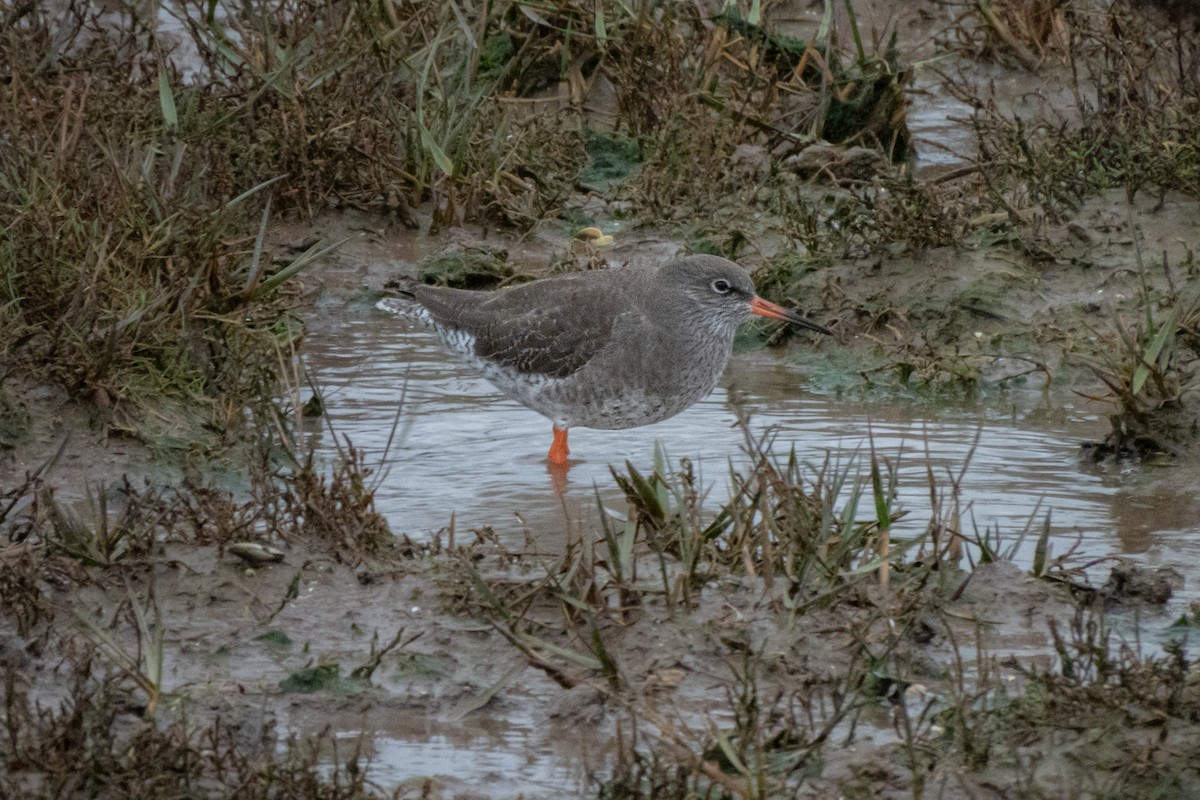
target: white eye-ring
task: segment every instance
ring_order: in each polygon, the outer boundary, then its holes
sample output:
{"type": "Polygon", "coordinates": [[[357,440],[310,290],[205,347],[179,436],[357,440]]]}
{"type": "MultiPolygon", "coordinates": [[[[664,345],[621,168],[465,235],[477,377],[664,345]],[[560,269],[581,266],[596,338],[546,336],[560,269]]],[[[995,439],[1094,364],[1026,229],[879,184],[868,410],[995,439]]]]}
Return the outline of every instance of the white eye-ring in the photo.
{"type": "Polygon", "coordinates": [[[716,279],[710,284],[712,289],[719,294],[725,295],[729,293],[732,289],[731,283],[723,279],[716,279]]]}

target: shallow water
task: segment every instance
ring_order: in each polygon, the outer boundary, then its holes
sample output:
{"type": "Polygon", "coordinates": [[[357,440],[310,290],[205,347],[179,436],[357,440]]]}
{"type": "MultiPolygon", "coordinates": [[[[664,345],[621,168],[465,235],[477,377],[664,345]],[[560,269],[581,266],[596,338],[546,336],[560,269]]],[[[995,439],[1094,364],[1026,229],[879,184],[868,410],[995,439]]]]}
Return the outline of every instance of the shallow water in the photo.
{"type": "Polygon", "coordinates": [[[511,719],[490,727],[478,725],[449,726],[424,718],[406,717],[400,721],[371,718],[369,727],[357,728],[354,721],[347,720],[345,726],[332,721],[339,739],[352,749],[361,741],[368,743],[362,753],[369,761],[372,780],[384,786],[406,785],[412,790],[428,779],[435,780],[447,796],[460,796],[459,792],[487,790],[487,797],[555,797],[566,791],[572,796],[586,796],[588,755],[583,749],[587,739],[577,735],[556,739],[530,725],[515,724],[511,719]],[[575,750],[572,756],[565,754],[566,749],[575,750]]]}
{"type": "MultiPolygon", "coordinates": [[[[736,354],[718,391],[681,415],[656,425],[625,431],[572,431],[573,465],[561,494],[546,469],[545,454],[551,440],[549,421],[505,398],[443,351],[434,335],[360,303],[312,323],[305,363],[327,396],[327,420],[312,435],[320,451],[334,457],[330,428],[366,452],[367,463],[381,470],[375,501],[394,529],[420,539],[454,524],[460,536],[473,527],[489,526],[515,546],[530,537],[540,550],[559,550],[568,532],[596,531],[596,490],[611,508],[624,509],[608,470],[628,459],[643,472],[651,469],[657,444],[675,458],[691,458],[710,493],[707,502],[713,510],[726,494],[728,465],[746,463],[742,435],[726,402],[731,385],[743,394],[755,434],[774,429],[778,454],[793,446],[814,475],[825,459],[866,477],[871,445],[899,474],[899,506],[910,513],[895,529],[897,536],[921,534],[930,519],[929,470],[943,491],[959,473],[965,530],[999,534],[1002,548],[1017,543],[1016,561],[1028,567],[1038,532],[1049,514],[1052,556],[1077,548],[1072,564],[1100,559],[1090,572],[1093,582],[1104,582],[1108,556],[1127,556],[1150,565],[1170,565],[1188,580],[1184,590],[1143,630],[1163,631],[1191,598],[1200,550],[1194,520],[1200,517],[1200,479],[1186,469],[1096,471],[1079,462],[1079,442],[1102,438],[1108,423],[1075,396],[1051,397],[1035,392],[1013,394],[1011,412],[938,407],[905,401],[857,402],[809,393],[807,367],[766,349],[736,354]]],[[[431,775],[505,796],[579,790],[585,780],[578,746],[569,735],[553,741],[518,724],[489,734],[434,729],[394,730],[395,725],[365,725],[360,721],[337,729],[346,737],[368,730],[375,777],[390,785],[431,775]]]]}
{"type": "MultiPolygon", "coordinates": [[[[629,461],[645,472],[652,467],[656,443],[674,459],[690,457],[709,491],[712,509],[725,497],[729,461],[744,465],[743,439],[727,401],[728,386],[742,392],[755,434],[773,429],[778,454],[793,447],[814,472],[826,458],[866,476],[870,445],[899,472],[899,505],[910,513],[897,528],[899,535],[923,532],[930,516],[928,469],[943,490],[960,471],[965,530],[998,531],[1003,543],[1013,543],[1026,528],[1038,531],[1049,513],[1055,554],[1078,544],[1081,558],[1132,555],[1188,571],[1200,552],[1189,533],[1200,513],[1200,481],[1184,469],[1091,471],[1078,461],[1079,443],[1103,437],[1108,423],[1081,400],[1018,395],[1011,413],[945,408],[902,401],[859,402],[808,393],[805,368],[765,350],[736,354],[718,391],[677,417],[651,426],[623,431],[572,430],[572,465],[565,493],[559,497],[544,461],[551,437],[549,421],[498,394],[490,385],[444,352],[435,336],[366,306],[353,306],[313,328],[305,361],[326,394],[329,427],[367,453],[367,463],[382,470],[375,503],[396,530],[421,539],[453,523],[459,532],[487,525],[514,542],[527,535],[552,550],[567,529],[594,520],[595,486],[606,500],[618,500],[608,468],[629,461]]],[[[328,427],[315,435],[320,449],[332,453],[328,427]]],[[[1032,557],[1033,535],[1019,548],[1023,558],[1032,557]]]]}

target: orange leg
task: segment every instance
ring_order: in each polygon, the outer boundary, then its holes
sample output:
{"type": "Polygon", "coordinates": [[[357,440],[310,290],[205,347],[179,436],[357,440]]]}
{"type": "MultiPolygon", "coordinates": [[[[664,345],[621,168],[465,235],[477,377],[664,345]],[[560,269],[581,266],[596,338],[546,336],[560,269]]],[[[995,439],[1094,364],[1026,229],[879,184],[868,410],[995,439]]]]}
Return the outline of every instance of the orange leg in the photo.
{"type": "Polygon", "coordinates": [[[553,443],[548,454],[548,459],[551,464],[560,465],[566,465],[568,461],[569,450],[568,445],[568,428],[554,426],[553,431],[554,436],[553,443]]]}

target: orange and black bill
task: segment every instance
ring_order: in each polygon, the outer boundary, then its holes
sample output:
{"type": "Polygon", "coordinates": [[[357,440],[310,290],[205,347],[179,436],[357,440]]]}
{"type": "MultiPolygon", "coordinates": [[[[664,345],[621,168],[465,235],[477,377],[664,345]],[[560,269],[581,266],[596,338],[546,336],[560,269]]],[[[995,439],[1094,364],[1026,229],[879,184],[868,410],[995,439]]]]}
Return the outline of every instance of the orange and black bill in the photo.
{"type": "Polygon", "coordinates": [[[799,314],[755,295],[749,304],[753,314],[765,317],[782,320],[795,325],[827,335],[834,335],[831,330],[810,320],[799,314]]]}

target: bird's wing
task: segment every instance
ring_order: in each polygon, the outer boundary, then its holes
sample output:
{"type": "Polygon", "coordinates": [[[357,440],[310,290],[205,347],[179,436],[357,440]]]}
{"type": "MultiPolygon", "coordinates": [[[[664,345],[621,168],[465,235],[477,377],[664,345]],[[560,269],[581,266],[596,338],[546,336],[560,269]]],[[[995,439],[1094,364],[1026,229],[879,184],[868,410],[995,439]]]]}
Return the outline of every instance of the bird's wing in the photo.
{"type": "Polygon", "coordinates": [[[475,355],[524,374],[542,374],[557,378],[567,377],[583,367],[609,342],[616,319],[622,312],[622,306],[615,292],[600,290],[610,277],[594,272],[526,284],[497,292],[480,292],[425,286],[415,287],[416,298],[438,324],[462,330],[475,338],[475,355]]]}

